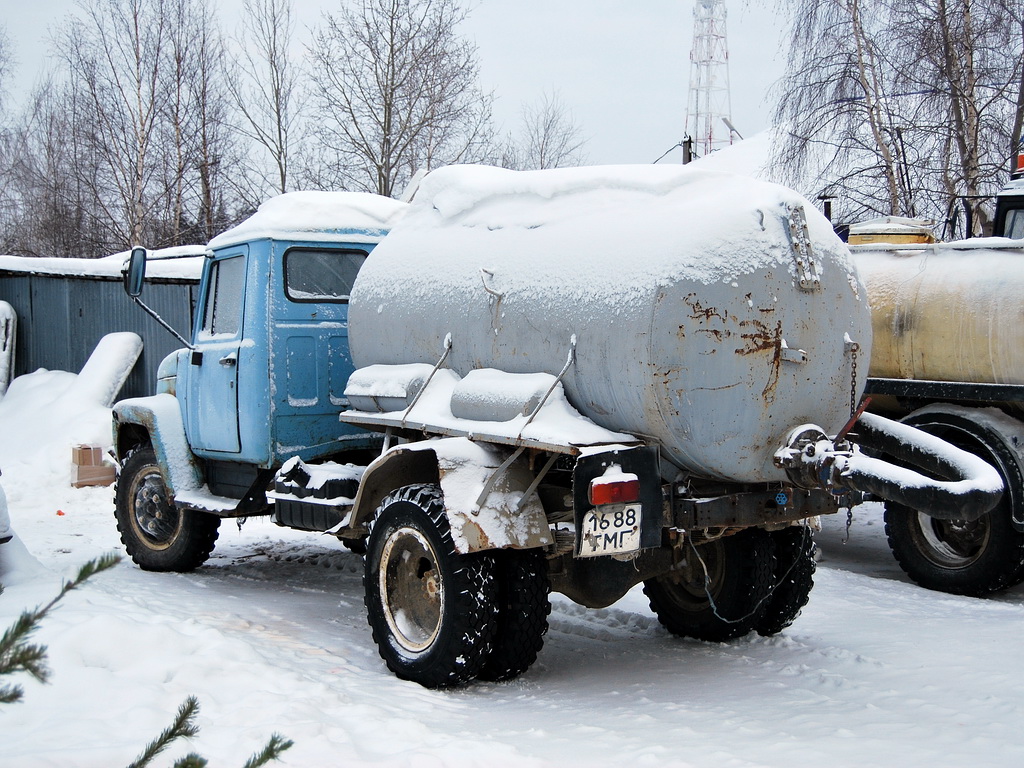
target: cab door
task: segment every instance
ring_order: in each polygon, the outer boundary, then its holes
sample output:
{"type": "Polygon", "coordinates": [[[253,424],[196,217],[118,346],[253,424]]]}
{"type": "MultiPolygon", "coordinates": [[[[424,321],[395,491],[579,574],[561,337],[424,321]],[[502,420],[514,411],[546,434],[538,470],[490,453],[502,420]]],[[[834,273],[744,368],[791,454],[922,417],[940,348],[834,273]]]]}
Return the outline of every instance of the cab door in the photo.
{"type": "Polygon", "coordinates": [[[195,350],[192,354],[188,380],[188,432],[193,449],[199,452],[239,453],[240,449],[238,406],[239,356],[243,331],[244,293],[248,247],[244,245],[218,254],[210,264],[202,308],[202,323],[195,337],[195,350]]]}
{"type": "MultiPolygon", "coordinates": [[[[353,282],[368,253],[369,245],[297,244],[286,249],[283,255],[283,289],[272,306],[273,326],[271,346],[274,363],[271,373],[275,439],[274,452],[278,461],[295,453],[307,459],[338,451],[347,434],[356,431],[339,421],[338,414],[348,406],[343,394],[352,367],[348,346],[348,301],[353,282]]],[[[367,433],[358,431],[364,440],[367,433]]]]}

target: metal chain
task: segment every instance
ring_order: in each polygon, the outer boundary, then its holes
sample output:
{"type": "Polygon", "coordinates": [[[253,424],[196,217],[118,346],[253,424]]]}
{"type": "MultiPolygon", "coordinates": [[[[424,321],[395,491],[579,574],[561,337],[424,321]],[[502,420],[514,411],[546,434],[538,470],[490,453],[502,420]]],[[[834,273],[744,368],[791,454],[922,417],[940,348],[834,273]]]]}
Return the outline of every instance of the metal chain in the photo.
{"type": "Polygon", "coordinates": [[[857,378],[859,345],[854,343],[851,347],[852,366],[850,400],[850,416],[853,417],[856,412],[857,404],[857,378]]]}
{"type": "MultiPolygon", "coordinates": [[[[850,415],[852,419],[856,413],[857,407],[857,380],[858,360],[859,344],[854,343],[851,347],[851,357],[852,361],[851,370],[850,415]]],[[[847,515],[845,533],[842,543],[844,545],[849,541],[851,528],[853,520],[853,504],[849,503],[847,507],[847,515]]]]}

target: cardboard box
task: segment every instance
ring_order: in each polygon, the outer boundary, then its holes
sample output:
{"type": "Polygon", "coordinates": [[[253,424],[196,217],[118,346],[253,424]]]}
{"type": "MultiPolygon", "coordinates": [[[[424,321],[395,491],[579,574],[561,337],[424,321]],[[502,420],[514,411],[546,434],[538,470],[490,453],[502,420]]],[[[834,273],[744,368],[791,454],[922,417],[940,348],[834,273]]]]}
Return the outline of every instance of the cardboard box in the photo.
{"type": "Polygon", "coordinates": [[[72,447],[72,465],[79,467],[97,467],[102,465],[102,451],[100,446],[96,445],[77,445],[72,447]]]}
{"type": "Polygon", "coordinates": [[[115,477],[115,469],[113,465],[101,464],[98,466],[74,466],[72,476],[72,486],[78,488],[89,486],[108,486],[114,483],[115,477]]]}

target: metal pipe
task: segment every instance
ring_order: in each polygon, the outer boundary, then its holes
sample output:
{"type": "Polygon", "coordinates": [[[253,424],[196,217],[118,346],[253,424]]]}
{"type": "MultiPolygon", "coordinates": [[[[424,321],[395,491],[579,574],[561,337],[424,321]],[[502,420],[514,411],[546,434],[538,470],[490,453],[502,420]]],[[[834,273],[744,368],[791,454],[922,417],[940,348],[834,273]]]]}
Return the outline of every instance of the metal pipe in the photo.
{"type": "Polygon", "coordinates": [[[835,479],[836,483],[852,489],[864,491],[922,512],[934,518],[948,520],[976,520],[992,509],[1001,499],[1004,484],[995,469],[978,457],[919,429],[873,414],[863,414],[850,438],[857,444],[899,462],[895,464],[890,461],[861,455],[846,460],[835,479]],[[908,469],[905,464],[922,470],[929,475],[908,469]]]}

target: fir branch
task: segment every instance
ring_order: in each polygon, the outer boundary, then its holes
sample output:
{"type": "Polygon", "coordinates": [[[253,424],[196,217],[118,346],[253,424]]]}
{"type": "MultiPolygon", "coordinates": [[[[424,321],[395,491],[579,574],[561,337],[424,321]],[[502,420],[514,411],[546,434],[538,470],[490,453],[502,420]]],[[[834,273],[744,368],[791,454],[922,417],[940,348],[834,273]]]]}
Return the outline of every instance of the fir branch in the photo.
{"type": "MultiPolygon", "coordinates": [[[[122,558],[112,553],[88,562],[82,566],[74,579],[64,583],[59,593],[45,605],[22,613],[14,623],[0,637],[0,676],[23,672],[28,673],[40,683],[47,683],[50,673],[45,663],[47,646],[28,644],[29,637],[36,631],[40,623],[68,592],[80,586],[92,576],[114,566],[122,558]]],[[[2,685],[0,689],[0,703],[15,703],[23,698],[23,688],[19,685],[2,685]]]]}
{"type": "Polygon", "coordinates": [[[270,738],[268,742],[261,751],[251,756],[245,764],[243,768],[260,768],[271,761],[280,759],[281,754],[293,746],[294,742],[275,733],[270,738]]]}
{"type": "Polygon", "coordinates": [[[183,737],[190,738],[196,735],[199,729],[194,720],[199,710],[198,699],[194,696],[189,696],[179,707],[173,723],[151,742],[128,768],[143,768],[149,765],[152,760],[161,753],[176,740],[183,737]]]}
{"type": "Polygon", "coordinates": [[[206,768],[208,762],[206,759],[195,753],[190,753],[174,763],[173,768],[206,768]]]}

